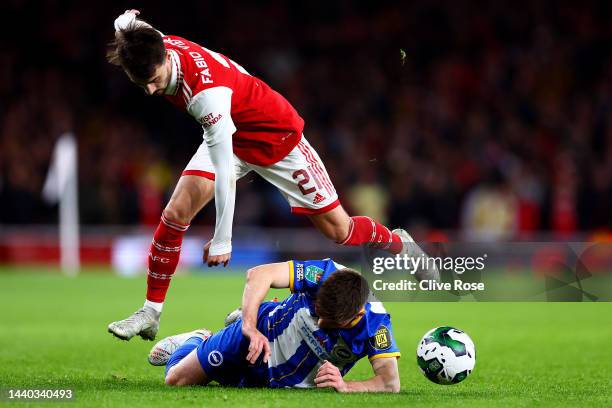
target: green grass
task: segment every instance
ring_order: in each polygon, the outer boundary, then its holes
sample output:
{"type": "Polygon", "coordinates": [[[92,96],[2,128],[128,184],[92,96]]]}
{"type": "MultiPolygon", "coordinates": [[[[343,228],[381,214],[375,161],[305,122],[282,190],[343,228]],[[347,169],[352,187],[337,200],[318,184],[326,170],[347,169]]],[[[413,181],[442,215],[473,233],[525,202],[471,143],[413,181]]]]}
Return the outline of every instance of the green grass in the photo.
{"type": "MultiPolygon", "coordinates": [[[[146,356],[153,343],[137,339],[121,343],[105,331],[109,321],[125,317],[141,305],[144,292],[144,278],[122,279],[107,273],[85,273],[76,278],[66,278],[54,273],[23,272],[0,269],[0,310],[4,311],[0,324],[0,387],[35,388],[74,388],[76,397],[75,402],[38,404],[44,406],[146,406],[202,406],[332,407],[497,406],[610,406],[612,402],[612,303],[386,303],[393,318],[394,332],[403,355],[400,364],[402,391],[397,395],[374,394],[340,394],[327,390],[303,390],[232,389],[216,386],[173,389],[162,384],[163,369],[147,365],[146,356]],[[442,325],[452,325],[468,332],[476,344],[478,358],[473,374],[461,384],[450,386],[432,384],[419,372],[415,359],[416,343],[429,328],[442,325]]],[[[226,313],[239,304],[242,290],[242,277],[238,274],[200,276],[179,275],[175,278],[163,314],[160,337],[200,327],[219,329],[226,313]]],[[[369,363],[363,360],[349,374],[349,379],[362,379],[372,375],[369,363]]],[[[17,403],[21,408],[31,404],[17,403]]]]}

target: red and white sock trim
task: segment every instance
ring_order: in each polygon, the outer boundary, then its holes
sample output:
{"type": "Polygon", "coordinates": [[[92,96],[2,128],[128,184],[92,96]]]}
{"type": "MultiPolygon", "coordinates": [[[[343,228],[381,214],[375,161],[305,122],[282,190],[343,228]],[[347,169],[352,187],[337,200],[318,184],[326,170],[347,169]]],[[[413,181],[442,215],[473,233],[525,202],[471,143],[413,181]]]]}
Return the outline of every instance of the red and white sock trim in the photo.
{"type": "MultiPolygon", "coordinates": [[[[392,234],[390,230],[389,231],[389,238],[387,243],[383,244],[382,241],[383,237],[381,234],[378,241],[376,241],[377,230],[376,226],[376,222],[372,219],[370,219],[370,220],[372,227],[372,234],[369,241],[369,244],[375,244],[376,247],[384,250],[389,248],[392,242],[392,234]]],[[[383,226],[383,228],[387,228],[385,227],[383,226]]]]}
{"type": "Polygon", "coordinates": [[[181,246],[171,247],[167,247],[159,244],[154,240],[153,239],[152,244],[153,246],[160,251],[165,252],[180,252],[181,248],[181,246]]]}
{"type": "Polygon", "coordinates": [[[161,221],[168,227],[174,229],[178,231],[185,232],[189,227],[189,225],[185,225],[177,223],[170,221],[162,214],[161,221]]]}
{"type": "Polygon", "coordinates": [[[346,245],[347,243],[350,239],[353,233],[354,227],[354,222],[352,218],[351,217],[350,222],[349,231],[345,240],[341,242],[338,243],[341,245],[346,245]]]}
{"type": "Polygon", "coordinates": [[[164,280],[169,280],[171,279],[173,275],[171,274],[164,274],[156,273],[148,269],[148,275],[155,279],[164,280]]]}
{"type": "Polygon", "coordinates": [[[374,242],[376,238],[376,225],[373,219],[370,219],[370,221],[372,228],[372,233],[370,238],[369,243],[374,243],[374,242]]]}
{"type": "Polygon", "coordinates": [[[366,216],[356,216],[351,218],[348,235],[344,241],[340,242],[341,245],[355,246],[360,245],[365,245],[371,247],[389,251],[393,253],[400,253],[402,248],[401,238],[390,230],[385,226],[366,216]]]}

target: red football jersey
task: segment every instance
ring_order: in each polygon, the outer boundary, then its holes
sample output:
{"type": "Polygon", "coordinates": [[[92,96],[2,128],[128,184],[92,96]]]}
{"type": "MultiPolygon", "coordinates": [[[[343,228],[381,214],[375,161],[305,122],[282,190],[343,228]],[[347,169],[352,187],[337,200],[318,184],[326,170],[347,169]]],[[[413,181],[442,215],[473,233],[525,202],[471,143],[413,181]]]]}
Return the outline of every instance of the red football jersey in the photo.
{"type": "MultiPolygon", "coordinates": [[[[209,50],[197,44],[177,36],[163,35],[166,49],[173,53],[176,72],[176,88],[172,94],[165,97],[181,109],[195,115],[190,105],[196,96],[206,90],[219,87],[229,88],[231,92],[231,103],[230,114],[236,130],[233,136],[233,152],[241,159],[249,163],[262,166],[268,166],[277,162],[286,156],[300,142],[305,122],[286,99],[261,80],[251,75],[238,64],[221,54],[209,50]]],[[[212,114],[196,118],[204,128],[214,125],[219,118],[212,114]]]]}

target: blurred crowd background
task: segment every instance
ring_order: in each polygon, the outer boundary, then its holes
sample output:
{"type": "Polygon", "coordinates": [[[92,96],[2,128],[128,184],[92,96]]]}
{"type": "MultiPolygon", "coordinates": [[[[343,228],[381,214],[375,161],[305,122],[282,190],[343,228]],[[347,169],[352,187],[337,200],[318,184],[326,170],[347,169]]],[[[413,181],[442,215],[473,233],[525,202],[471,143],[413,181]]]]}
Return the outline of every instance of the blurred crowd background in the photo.
{"type": "MultiPolygon", "coordinates": [[[[105,46],[113,37],[113,19],[127,8],[140,8],[142,17],[161,31],[182,36],[229,56],[284,95],[306,120],[305,135],[323,159],[344,205],[353,213],[373,216],[391,226],[402,226],[427,233],[458,230],[481,237],[526,237],[543,230],[558,237],[612,229],[612,3],[605,1],[529,1],[457,2],[433,0],[357,2],[352,1],[182,2],[169,6],[167,2],[135,1],[100,2],[4,0],[0,6],[3,20],[16,22],[3,43],[0,61],[0,224],[51,224],[57,221],[57,208],[43,201],[41,193],[55,141],[65,131],[74,131],[79,143],[80,218],[83,224],[155,225],[180,173],[202,140],[198,124],[160,98],[147,97],[115,67],[105,63],[105,46]]],[[[292,216],[280,193],[252,173],[239,182],[235,226],[310,226],[304,217],[292,216]]],[[[214,207],[209,205],[193,224],[214,225],[214,207]]]]}

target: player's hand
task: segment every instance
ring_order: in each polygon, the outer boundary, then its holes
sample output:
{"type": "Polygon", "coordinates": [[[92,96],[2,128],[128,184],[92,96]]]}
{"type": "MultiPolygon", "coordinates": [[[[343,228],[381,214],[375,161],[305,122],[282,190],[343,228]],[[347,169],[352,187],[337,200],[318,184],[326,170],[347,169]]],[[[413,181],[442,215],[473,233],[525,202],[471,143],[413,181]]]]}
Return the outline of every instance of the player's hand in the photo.
{"type": "Polygon", "coordinates": [[[141,11],[134,9],[127,10],[115,20],[114,25],[116,31],[124,30],[132,24],[136,18],[140,13],[141,11]]]}
{"type": "Polygon", "coordinates": [[[251,364],[255,364],[258,358],[263,351],[263,362],[267,363],[269,358],[271,354],[271,351],[268,339],[259,331],[253,327],[249,327],[245,326],[243,321],[242,331],[244,336],[250,339],[250,344],[248,349],[248,353],[245,359],[251,364]]]}
{"type": "Polygon", "coordinates": [[[225,267],[227,266],[231,258],[231,253],[224,254],[220,255],[210,255],[209,250],[212,243],[212,239],[204,245],[203,260],[209,267],[216,266],[221,264],[225,267]]]}
{"type": "Polygon", "coordinates": [[[320,366],[317,372],[314,382],[318,388],[333,388],[339,392],[344,392],[348,391],[348,385],[344,380],[338,368],[328,361],[325,361],[323,365],[320,366]]]}

